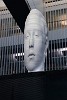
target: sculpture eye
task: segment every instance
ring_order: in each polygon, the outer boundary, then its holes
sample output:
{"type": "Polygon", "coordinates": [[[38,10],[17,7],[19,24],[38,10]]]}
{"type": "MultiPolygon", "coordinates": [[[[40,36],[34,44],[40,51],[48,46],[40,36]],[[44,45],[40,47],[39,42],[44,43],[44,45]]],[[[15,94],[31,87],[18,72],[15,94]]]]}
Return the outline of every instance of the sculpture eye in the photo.
{"type": "Polygon", "coordinates": [[[35,34],[35,36],[38,36],[38,34],[35,34]]]}
{"type": "Polygon", "coordinates": [[[27,39],[29,37],[29,33],[26,33],[25,36],[27,39]]]}
{"type": "Polygon", "coordinates": [[[26,35],[26,37],[29,37],[29,35],[26,35]]]}
{"type": "Polygon", "coordinates": [[[39,36],[38,32],[35,32],[35,36],[39,36]]]}

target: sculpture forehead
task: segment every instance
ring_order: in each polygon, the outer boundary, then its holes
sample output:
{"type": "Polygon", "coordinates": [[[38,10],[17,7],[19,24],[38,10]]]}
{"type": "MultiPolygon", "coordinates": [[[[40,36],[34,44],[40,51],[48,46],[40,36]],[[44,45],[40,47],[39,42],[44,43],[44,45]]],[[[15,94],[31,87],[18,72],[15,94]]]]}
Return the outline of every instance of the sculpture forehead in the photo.
{"type": "MultiPolygon", "coordinates": [[[[40,30],[45,33],[46,31],[45,30],[46,26],[46,22],[45,18],[42,13],[38,10],[36,9],[32,9],[28,15],[25,23],[25,27],[24,32],[28,30],[36,30],[34,29],[40,30]]],[[[46,30],[47,30],[47,29],[46,28],[46,30]]]]}
{"type": "Polygon", "coordinates": [[[36,9],[32,9],[28,15],[27,17],[29,18],[29,17],[33,16],[37,15],[35,16],[42,17],[44,19],[45,18],[42,13],[38,10],[36,9]]]}
{"type": "Polygon", "coordinates": [[[30,23],[35,23],[35,22],[39,24],[41,21],[41,24],[44,24],[45,26],[46,22],[45,17],[43,15],[40,11],[36,9],[32,9],[28,15],[26,20],[25,25],[29,24],[30,23]]]}
{"type": "Polygon", "coordinates": [[[42,24],[34,23],[28,23],[25,27],[25,31],[30,30],[37,30],[44,31],[44,26],[42,24]]]}

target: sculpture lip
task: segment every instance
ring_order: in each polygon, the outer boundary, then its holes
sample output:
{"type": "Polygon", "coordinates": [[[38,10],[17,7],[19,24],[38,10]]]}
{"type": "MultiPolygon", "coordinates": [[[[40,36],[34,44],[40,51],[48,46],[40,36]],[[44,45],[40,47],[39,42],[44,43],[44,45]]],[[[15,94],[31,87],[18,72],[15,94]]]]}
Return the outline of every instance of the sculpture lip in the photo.
{"type": "Polygon", "coordinates": [[[36,55],[32,53],[27,56],[29,57],[30,56],[34,56],[36,55]]]}

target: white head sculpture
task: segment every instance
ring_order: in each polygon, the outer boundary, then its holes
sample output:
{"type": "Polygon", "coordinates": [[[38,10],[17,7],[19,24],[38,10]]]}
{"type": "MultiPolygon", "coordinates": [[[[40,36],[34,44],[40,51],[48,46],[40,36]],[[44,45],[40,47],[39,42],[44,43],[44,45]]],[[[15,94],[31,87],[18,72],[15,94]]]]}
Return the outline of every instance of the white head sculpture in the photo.
{"type": "Polygon", "coordinates": [[[45,54],[47,50],[47,46],[48,48],[47,43],[47,30],[46,21],[44,17],[41,12],[36,9],[32,9],[27,17],[25,24],[24,35],[24,63],[28,71],[29,72],[33,72],[44,71],[44,66],[45,58],[45,54]]]}

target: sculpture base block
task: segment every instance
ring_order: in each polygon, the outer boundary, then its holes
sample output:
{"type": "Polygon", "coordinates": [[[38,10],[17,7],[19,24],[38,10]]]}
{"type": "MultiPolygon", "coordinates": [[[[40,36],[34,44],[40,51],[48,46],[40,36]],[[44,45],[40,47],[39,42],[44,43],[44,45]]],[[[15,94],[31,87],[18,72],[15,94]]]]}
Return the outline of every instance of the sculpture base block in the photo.
{"type": "Polygon", "coordinates": [[[5,76],[1,76],[0,79],[0,96],[1,100],[67,100],[67,72],[66,70],[64,71],[60,71],[44,72],[31,73],[21,74],[15,75],[5,76]]]}

